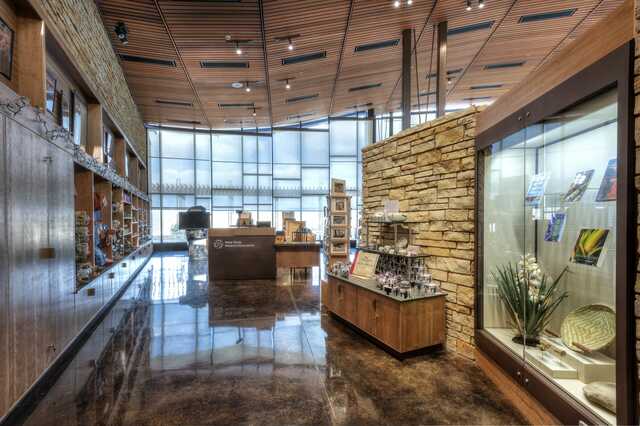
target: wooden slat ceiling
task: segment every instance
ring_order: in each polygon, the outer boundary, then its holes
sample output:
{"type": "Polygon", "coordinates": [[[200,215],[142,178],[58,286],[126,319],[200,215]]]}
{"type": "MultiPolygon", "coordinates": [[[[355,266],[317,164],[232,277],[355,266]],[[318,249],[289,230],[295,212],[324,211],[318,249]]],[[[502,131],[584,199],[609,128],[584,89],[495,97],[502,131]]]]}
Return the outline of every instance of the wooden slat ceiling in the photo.
{"type": "Polygon", "coordinates": [[[145,122],[220,128],[261,127],[304,121],[372,108],[378,113],[400,110],[401,42],[394,46],[357,53],[354,48],[359,45],[401,39],[402,29],[413,29],[416,42],[412,73],[412,105],[433,108],[436,96],[417,95],[435,90],[435,79],[428,78],[430,68],[435,73],[433,30],[435,23],[446,20],[450,30],[490,21],[491,27],[449,36],[447,69],[452,71],[447,102],[449,107],[459,107],[500,96],[601,19],[622,4],[623,0],[485,0],[485,9],[478,9],[476,0],[472,11],[465,11],[466,0],[413,0],[411,7],[403,0],[401,8],[394,8],[390,0],[96,0],[117,53],[155,59],[175,61],[176,67],[123,61],[122,66],[145,122]],[[571,16],[520,24],[519,17],[530,14],[561,11],[576,8],[571,16]],[[200,61],[248,62],[248,68],[230,69],[201,68],[200,61]],[[326,58],[283,66],[283,58],[326,51],[326,58]],[[119,42],[113,29],[120,20],[127,24],[129,41],[126,46],[119,42]],[[486,70],[485,65],[523,61],[523,66],[486,70]],[[248,82],[252,91],[232,87],[233,82],[248,82]],[[227,41],[225,37],[240,41],[242,55],[237,55],[235,43],[227,41]],[[288,51],[286,36],[293,36],[294,51],[288,51]],[[158,100],[184,102],[184,106],[159,103],[158,100]],[[251,104],[222,109],[219,104],[251,104]],[[349,90],[369,85],[379,86],[361,90],[349,90]],[[287,101],[301,97],[311,98],[295,102],[287,101]],[[291,90],[285,88],[285,79],[290,81],[291,90]]]}

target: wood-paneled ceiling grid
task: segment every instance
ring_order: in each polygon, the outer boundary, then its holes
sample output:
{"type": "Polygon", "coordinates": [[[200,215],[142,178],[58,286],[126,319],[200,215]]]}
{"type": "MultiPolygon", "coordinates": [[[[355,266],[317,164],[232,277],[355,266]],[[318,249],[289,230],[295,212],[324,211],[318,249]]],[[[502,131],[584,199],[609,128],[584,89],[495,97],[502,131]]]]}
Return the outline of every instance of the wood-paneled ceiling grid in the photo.
{"type": "Polygon", "coordinates": [[[269,125],[269,119],[263,56],[263,46],[260,23],[259,6],[257,1],[244,1],[238,4],[219,2],[198,2],[160,1],[159,4],[178,48],[203,104],[204,111],[209,121],[217,127],[251,127],[257,125],[269,125]],[[249,69],[203,69],[199,63],[204,60],[208,61],[241,62],[249,62],[249,69]],[[252,117],[253,109],[248,107],[223,109],[218,105],[228,103],[254,103],[256,110],[256,118],[252,117]],[[252,92],[247,93],[243,88],[234,88],[230,85],[235,82],[248,82],[252,92]],[[230,36],[232,40],[240,40],[239,46],[242,50],[242,56],[235,53],[235,44],[227,41],[225,36],[230,36]]]}
{"type": "MultiPolygon", "coordinates": [[[[385,101],[391,94],[401,69],[402,46],[401,41],[401,34],[404,29],[422,28],[433,6],[433,1],[414,2],[413,7],[390,8],[390,2],[386,0],[354,0],[354,11],[345,43],[343,64],[336,87],[333,113],[356,110],[352,107],[372,103],[371,107],[380,110],[384,108],[385,101]],[[356,46],[399,39],[398,45],[362,52],[355,52],[356,46]],[[350,92],[349,88],[362,87],[370,84],[381,84],[380,87],[350,92]]],[[[368,107],[361,107],[357,109],[365,109],[368,107]]]]}
{"type": "MultiPolygon", "coordinates": [[[[507,91],[515,84],[536,68],[545,57],[558,46],[562,39],[587,17],[602,0],[549,0],[542,2],[535,0],[517,0],[494,32],[472,65],[455,84],[450,98],[451,102],[462,102],[466,98],[473,98],[490,96],[494,99],[507,91]],[[519,22],[521,16],[540,13],[561,11],[569,9],[576,9],[575,13],[569,17],[525,23],[519,22]],[[485,70],[485,64],[525,61],[524,66],[510,68],[507,73],[505,69],[485,70]],[[500,89],[471,90],[471,87],[485,84],[504,84],[500,89]]],[[[580,25],[575,33],[580,33],[587,30],[580,25]]]]}
{"type": "Polygon", "coordinates": [[[203,119],[201,113],[194,108],[169,106],[158,104],[157,99],[166,99],[177,100],[191,103],[194,102],[194,95],[160,17],[152,0],[129,1],[125,0],[101,0],[97,2],[101,11],[103,20],[117,53],[150,58],[176,61],[176,68],[135,62],[121,61],[130,88],[145,122],[167,119],[190,121],[203,119]],[[130,40],[136,40],[125,45],[119,42],[113,29],[118,21],[126,22],[130,40]]]}
{"type": "Polygon", "coordinates": [[[303,114],[305,120],[322,117],[328,114],[331,96],[349,9],[349,2],[344,0],[326,0],[322,1],[304,0],[264,0],[264,11],[269,74],[272,96],[273,117],[275,123],[292,122],[289,117],[303,114]],[[283,65],[281,59],[326,51],[326,58],[295,64],[283,65]],[[278,41],[277,39],[290,35],[300,35],[293,39],[294,51],[288,51],[288,41],[278,41]],[[320,96],[311,100],[287,103],[286,99],[316,95],[320,96]],[[290,79],[291,89],[287,91],[285,79],[290,79]]]}
{"type": "MultiPolygon", "coordinates": [[[[305,120],[328,116],[334,93],[332,115],[374,107],[378,113],[388,110],[398,110],[400,99],[401,45],[354,54],[355,46],[401,38],[401,29],[414,27],[417,39],[422,30],[417,47],[419,89],[422,94],[429,90],[428,69],[431,55],[433,23],[447,19],[450,29],[493,20],[493,28],[449,36],[447,70],[463,69],[454,75],[448,97],[448,104],[469,103],[464,99],[489,96],[493,99],[503,93],[593,24],[619,6],[623,0],[551,0],[543,2],[532,0],[487,0],[484,10],[465,11],[463,0],[414,0],[412,7],[392,8],[390,0],[263,0],[265,40],[263,44],[259,0],[242,0],[238,2],[221,2],[158,0],[158,5],[187,69],[182,68],[153,1],[97,0],[117,52],[161,59],[176,59],[176,68],[122,62],[133,93],[146,122],[199,121],[217,127],[239,127],[268,126],[270,122],[264,58],[266,52],[274,124],[296,122],[298,114],[305,120]],[[521,15],[577,8],[573,16],[524,24],[518,22],[521,15]],[[199,66],[201,60],[248,61],[250,65],[247,69],[204,69],[199,66]],[[325,51],[327,58],[291,65],[282,65],[282,58],[325,51]],[[118,20],[126,22],[129,29],[129,46],[119,44],[112,29],[118,20]],[[485,70],[486,64],[525,61],[524,66],[505,69],[485,70]],[[193,102],[193,107],[160,105],[156,101],[160,97],[193,102]],[[256,105],[256,118],[250,108],[220,109],[218,103],[252,103],[256,105]],[[234,46],[223,39],[228,34],[234,39],[252,41],[241,45],[243,56],[236,55],[234,46]],[[231,82],[252,81],[252,92],[231,88],[231,82]],[[289,52],[286,41],[275,40],[288,35],[300,35],[293,39],[295,50],[289,52]],[[291,103],[287,99],[318,94],[314,99],[291,103]],[[502,87],[472,90],[472,86],[501,83],[502,87]],[[202,102],[204,109],[199,111],[189,78],[202,102]],[[349,88],[381,83],[380,87],[356,91],[349,88]],[[285,90],[285,78],[290,78],[291,90],[285,90]],[[341,51],[342,65],[336,77],[341,51]],[[351,18],[345,35],[350,10],[351,18]]],[[[418,105],[416,72],[412,69],[412,105],[418,105]]],[[[421,95],[420,104],[424,109],[427,98],[421,95]]],[[[428,98],[432,106],[436,97],[432,95],[428,98]]],[[[431,80],[431,91],[435,91],[435,81],[431,80]]],[[[436,66],[433,54],[432,72],[436,66]]]]}

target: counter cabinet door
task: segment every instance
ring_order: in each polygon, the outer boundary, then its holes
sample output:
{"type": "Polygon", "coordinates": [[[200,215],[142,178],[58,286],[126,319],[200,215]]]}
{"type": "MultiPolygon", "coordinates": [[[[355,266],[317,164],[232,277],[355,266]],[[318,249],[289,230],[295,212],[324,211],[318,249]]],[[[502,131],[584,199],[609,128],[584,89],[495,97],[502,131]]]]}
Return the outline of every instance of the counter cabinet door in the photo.
{"type": "Polygon", "coordinates": [[[402,352],[400,330],[400,302],[395,301],[385,297],[381,296],[376,298],[376,322],[375,337],[398,352],[402,352]]]}
{"type": "Polygon", "coordinates": [[[334,287],[335,291],[334,295],[335,307],[335,313],[344,319],[354,324],[356,323],[357,296],[358,296],[356,287],[350,284],[341,281],[337,281],[334,287]]]}
{"type": "Polygon", "coordinates": [[[376,336],[376,322],[378,302],[379,297],[380,297],[370,291],[363,289],[358,289],[357,294],[357,308],[356,325],[362,330],[372,336],[376,336]]]}
{"type": "Polygon", "coordinates": [[[332,297],[333,293],[332,289],[335,285],[335,282],[330,278],[326,281],[321,281],[321,302],[329,311],[333,311],[333,304],[332,297]]]}

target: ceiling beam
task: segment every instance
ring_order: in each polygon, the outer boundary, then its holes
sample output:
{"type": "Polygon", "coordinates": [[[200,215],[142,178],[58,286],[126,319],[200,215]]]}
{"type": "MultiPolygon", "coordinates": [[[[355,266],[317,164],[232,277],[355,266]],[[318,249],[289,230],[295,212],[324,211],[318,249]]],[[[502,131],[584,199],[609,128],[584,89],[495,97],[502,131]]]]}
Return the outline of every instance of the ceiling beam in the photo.
{"type": "Polygon", "coordinates": [[[493,36],[509,14],[517,2],[519,0],[513,0],[511,4],[505,13],[495,26],[493,26],[490,33],[478,50],[471,60],[463,70],[459,76],[455,79],[455,83],[450,86],[452,87],[448,90],[447,95],[450,96],[468,71],[478,58],[493,36]]]}
{"type": "Polygon", "coordinates": [[[411,66],[412,52],[412,29],[404,29],[402,32],[402,72],[401,76],[402,80],[402,93],[401,108],[403,113],[402,118],[402,130],[409,128],[411,125],[411,66]]]}
{"type": "Polygon", "coordinates": [[[269,116],[269,126],[273,126],[273,113],[271,91],[270,87],[269,68],[266,34],[264,14],[263,1],[259,0],[258,2],[259,6],[260,24],[261,30],[261,34],[263,46],[263,57],[265,73],[265,85],[267,93],[269,116]]]}
{"type": "Polygon", "coordinates": [[[200,111],[206,123],[210,128],[213,127],[210,122],[206,113],[202,102],[197,91],[190,74],[185,64],[181,54],[174,39],[167,23],[163,12],[157,0],[153,0],[156,9],[161,19],[162,23],[174,49],[178,59],[182,67],[187,78],[189,84],[194,94],[194,97],[200,109],[200,111]]]}
{"type": "MultiPolygon", "coordinates": [[[[415,51],[429,22],[437,4],[438,4],[438,0],[434,0],[434,2],[429,13],[426,18],[422,28],[419,34],[416,42],[413,47],[414,52],[415,51]]],[[[402,76],[401,74],[396,81],[387,101],[385,104],[385,109],[387,112],[389,109],[389,105],[392,99],[394,93],[397,87],[401,80],[402,76]]],[[[413,50],[412,53],[413,55],[413,50]]]]}
{"type": "Polygon", "coordinates": [[[436,117],[440,117],[445,115],[447,91],[447,41],[448,21],[444,21],[437,24],[437,56],[436,79],[436,117]]]}
{"type": "Polygon", "coordinates": [[[337,68],[334,80],[331,94],[330,105],[328,114],[329,118],[332,115],[334,106],[336,89],[343,62],[344,50],[352,17],[353,7],[354,0],[349,0],[349,6],[347,20],[345,25],[345,29],[344,34],[341,45],[337,68]]]}

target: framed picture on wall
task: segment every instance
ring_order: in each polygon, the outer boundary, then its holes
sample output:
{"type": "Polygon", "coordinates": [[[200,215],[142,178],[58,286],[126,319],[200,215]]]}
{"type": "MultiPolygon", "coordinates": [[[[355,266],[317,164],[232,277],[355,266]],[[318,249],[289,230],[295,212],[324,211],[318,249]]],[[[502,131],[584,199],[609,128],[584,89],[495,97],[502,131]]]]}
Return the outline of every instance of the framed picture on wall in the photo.
{"type": "Polygon", "coordinates": [[[331,199],[332,204],[331,209],[332,213],[347,213],[347,203],[348,199],[346,198],[341,198],[335,197],[331,199]]]}
{"type": "Polygon", "coordinates": [[[9,80],[11,80],[12,73],[13,51],[14,41],[14,30],[9,27],[5,21],[0,18],[0,73],[9,80]]]}
{"type": "Polygon", "coordinates": [[[332,214],[331,217],[331,226],[347,226],[347,219],[346,215],[340,214],[332,214]]]}

